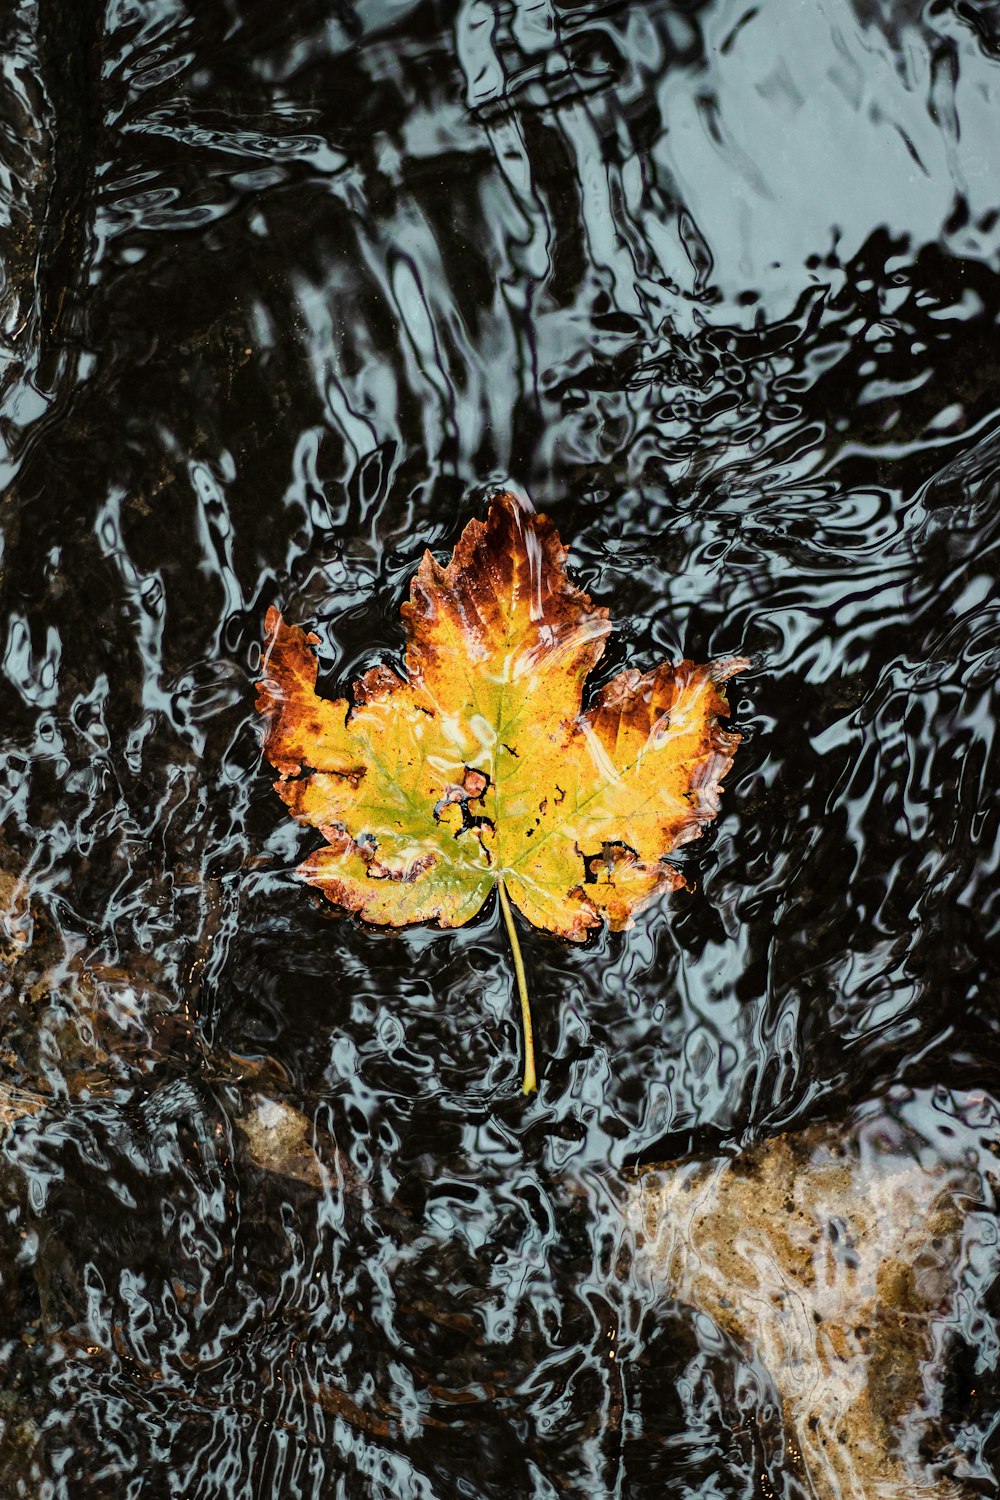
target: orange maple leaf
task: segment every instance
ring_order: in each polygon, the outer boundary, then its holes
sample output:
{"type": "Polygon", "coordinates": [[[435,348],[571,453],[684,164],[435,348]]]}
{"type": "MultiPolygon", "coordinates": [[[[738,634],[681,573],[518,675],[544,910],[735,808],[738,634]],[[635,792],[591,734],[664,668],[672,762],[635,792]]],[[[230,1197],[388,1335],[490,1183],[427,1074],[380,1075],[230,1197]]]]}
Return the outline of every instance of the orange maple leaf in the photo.
{"type": "Polygon", "coordinates": [[[718,725],[729,710],[722,683],[749,664],[743,658],[622,670],[582,710],[583,683],[603,654],[610,619],[565,574],[566,554],[552,520],[526,511],[510,493],[493,497],[486,520],[469,522],[445,568],[426,552],[401,611],[406,634],[405,676],[378,665],[353,685],[353,701],[317,696],[316,639],[268,609],[268,640],[257,705],[268,721],[264,752],[279,774],[276,789],[298,821],[320,828],[327,842],[298,869],[334,903],[377,925],[400,926],[429,920],[454,928],[471,920],[495,887],[513,947],[525,1027],[525,1092],[535,1087],[530,1011],[511,902],[533,925],[578,942],[606,921],[615,931],[630,925],[636,910],[685,881],[665,856],[697,835],[717,813],[720,785],[741,738],[718,725]]]}

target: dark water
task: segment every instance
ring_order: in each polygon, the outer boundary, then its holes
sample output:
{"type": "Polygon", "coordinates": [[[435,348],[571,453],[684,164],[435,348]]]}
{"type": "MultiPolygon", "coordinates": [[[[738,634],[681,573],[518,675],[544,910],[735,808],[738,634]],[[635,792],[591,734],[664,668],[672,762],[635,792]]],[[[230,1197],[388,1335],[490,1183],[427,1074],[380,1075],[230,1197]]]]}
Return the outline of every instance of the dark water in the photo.
{"type": "MultiPolygon", "coordinates": [[[[996,683],[1000,662],[1000,15],[988,0],[552,4],[378,0],[11,0],[0,24],[0,370],[3,1073],[26,1111],[6,1135],[1,1241],[2,1494],[17,1497],[371,1497],[742,1496],[801,1492],[748,1435],[759,1400],[736,1349],[711,1346],[695,1316],[636,1280],[621,1206],[630,1162],[730,1146],[919,1094],[956,1119],[1000,1095],[996,683]],[[752,656],[731,698],[742,744],[716,827],[682,857],[695,888],[643,914],[634,930],[578,950],[527,932],[542,1077],[537,1098],[521,1099],[511,967],[495,909],[459,933],[368,934],[319,905],[292,872],[315,840],[288,820],[261,762],[252,691],[267,604],[317,629],[329,688],[400,652],[399,607],[422,549],[449,550],[490,484],[510,479],[556,518],[580,579],[618,623],[603,672],[676,654],[752,656]],[[245,1123],[284,1105],[307,1118],[310,1168],[272,1161],[245,1123]]],[[[987,1256],[953,1322],[944,1423],[982,1494],[996,1494],[998,1307],[987,1256]]]]}

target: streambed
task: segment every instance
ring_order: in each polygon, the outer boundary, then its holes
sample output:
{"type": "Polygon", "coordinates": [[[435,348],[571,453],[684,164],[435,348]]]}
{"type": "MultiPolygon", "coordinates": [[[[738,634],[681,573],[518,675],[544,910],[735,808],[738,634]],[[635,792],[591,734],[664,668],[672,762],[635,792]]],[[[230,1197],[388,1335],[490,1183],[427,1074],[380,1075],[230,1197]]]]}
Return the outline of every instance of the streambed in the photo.
{"type": "MultiPolygon", "coordinates": [[[[642,1164],[667,1162],[664,1222],[689,1223],[697,1251],[740,1199],[691,1223],[670,1202],[677,1183],[761,1170],[773,1189],[791,1158],[804,1185],[838,1140],[918,1174],[908,1213],[953,1182],[930,1352],[921,1345],[928,1425],[910,1450],[929,1495],[996,1493],[998,1325],[990,1156],[998,1136],[997,546],[1000,523],[999,30],[986,3],[527,5],[141,0],[25,0],[0,19],[0,532],[0,1019],[2,1160],[0,1490],[33,1500],[295,1497],[797,1496],[808,1492],[779,1371],[774,1320],[724,1314],[694,1277],[652,1270],[634,1208],[642,1164]],[[322,683],[332,692],[401,651],[400,605],[425,548],[444,558],[492,486],[511,481],[557,521],[575,576],[616,622],[602,674],[675,656],[751,658],[730,696],[741,745],[715,826],[677,857],[691,886],[581,949],[525,931],[541,1074],[537,1097],[520,1095],[517,999],[498,910],[457,931],[367,932],[322,905],[293,875],[316,838],[290,822],[272,789],[252,701],[268,604],[318,633],[322,683]]],[[[835,1199],[822,1232],[878,1198],[864,1178],[835,1199]]]]}

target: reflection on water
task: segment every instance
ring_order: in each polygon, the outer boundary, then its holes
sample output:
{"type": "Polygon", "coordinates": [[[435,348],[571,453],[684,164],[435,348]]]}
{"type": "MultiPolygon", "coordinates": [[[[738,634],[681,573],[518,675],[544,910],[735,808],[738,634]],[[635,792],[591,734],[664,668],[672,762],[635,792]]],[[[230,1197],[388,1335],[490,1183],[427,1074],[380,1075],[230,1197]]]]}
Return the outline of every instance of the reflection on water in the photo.
{"type": "MultiPolygon", "coordinates": [[[[995,590],[1000,524],[1000,177],[995,148],[1000,52],[994,8],[980,1],[600,5],[304,1],[288,14],[248,0],[29,0],[0,18],[0,529],[2,1033],[2,1490],[18,1497],[387,1497],[801,1494],[755,1352],[647,1282],[627,1219],[630,1162],[730,1155],[740,1144],[893,1113],[897,1089],[940,1100],[916,1156],[929,1174],[968,1127],[963,1100],[998,1096],[995,692],[1000,646],[995,590]],[[524,485],[570,544],[577,578],[619,623],[606,667],[743,653],[755,661],[732,698],[742,744],[717,826],[682,861],[695,887],[583,951],[527,935],[543,1072],[537,1101],[519,1096],[510,976],[496,914],[456,933],[369,934],[317,906],[291,873],[312,844],[272,797],[251,707],[267,604],[319,631],[323,683],[334,689],[400,651],[399,602],[423,548],[450,550],[487,483],[524,485]]],[[[955,1483],[992,1495],[997,1439],[995,1253],[970,1197],[975,1232],[929,1380],[955,1483]]]]}

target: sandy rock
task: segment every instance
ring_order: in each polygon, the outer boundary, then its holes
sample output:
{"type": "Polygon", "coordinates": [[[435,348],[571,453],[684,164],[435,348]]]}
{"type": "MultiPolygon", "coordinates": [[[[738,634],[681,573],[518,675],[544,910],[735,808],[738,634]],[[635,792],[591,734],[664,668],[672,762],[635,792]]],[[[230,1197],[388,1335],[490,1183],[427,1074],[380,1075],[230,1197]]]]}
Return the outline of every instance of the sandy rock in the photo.
{"type": "Polygon", "coordinates": [[[0,1142],[5,1140],[19,1119],[36,1114],[44,1108],[47,1101],[37,1094],[0,1082],[0,1142]]]}
{"type": "Polygon", "coordinates": [[[236,1122],[247,1141],[250,1153],[257,1165],[269,1172],[294,1179],[322,1191],[324,1187],[326,1174],[312,1142],[313,1132],[312,1122],[298,1110],[282,1101],[257,1094],[248,1099],[245,1110],[236,1117],[236,1122]]]}
{"type": "Polygon", "coordinates": [[[936,1159],[899,1131],[887,1139],[868,1124],[858,1129],[826,1124],[766,1141],[728,1160],[683,1162],[643,1170],[631,1211],[648,1271],[675,1298],[706,1313],[768,1369],[782,1403],[790,1464],[818,1500],[942,1500],[965,1492],[922,1456],[935,1437],[942,1338],[959,1288],[966,1212],[980,1200],[984,1187],[976,1170],[958,1160],[936,1159]]]}

